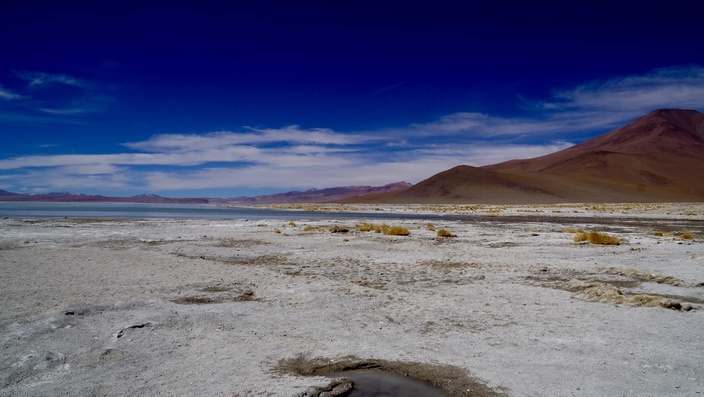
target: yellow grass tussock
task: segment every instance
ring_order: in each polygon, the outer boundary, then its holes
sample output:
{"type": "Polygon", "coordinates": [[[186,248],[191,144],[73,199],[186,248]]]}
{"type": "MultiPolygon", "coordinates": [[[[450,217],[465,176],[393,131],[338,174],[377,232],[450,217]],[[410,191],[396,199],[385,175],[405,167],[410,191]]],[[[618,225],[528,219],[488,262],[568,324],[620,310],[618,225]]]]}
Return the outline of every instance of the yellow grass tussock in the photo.
{"type": "Polygon", "coordinates": [[[620,245],[622,240],[618,237],[606,233],[596,232],[578,232],[574,238],[574,242],[577,243],[585,241],[589,242],[590,244],[607,245],[620,245]]]}
{"type": "Polygon", "coordinates": [[[361,232],[373,231],[377,233],[381,233],[385,235],[396,235],[405,236],[410,235],[410,231],[407,228],[399,226],[390,226],[384,223],[380,225],[367,223],[355,225],[361,232]]]}
{"type": "Polygon", "coordinates": [[[449,231],[445,229],[441,229],[437,231],[437,236],[446,238],[447,237],[457,237],[454,235],[449,231]]]}

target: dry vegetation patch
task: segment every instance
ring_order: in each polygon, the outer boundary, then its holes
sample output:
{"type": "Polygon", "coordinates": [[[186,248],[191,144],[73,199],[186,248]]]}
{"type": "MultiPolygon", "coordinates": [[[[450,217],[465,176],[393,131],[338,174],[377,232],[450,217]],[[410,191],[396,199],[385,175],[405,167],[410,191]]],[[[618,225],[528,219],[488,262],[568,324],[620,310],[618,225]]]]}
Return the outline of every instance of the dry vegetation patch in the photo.
{"type": "Polygon", "coordinates": [[[621,245],[622,239],[616,236],[605,233],[599,232],[578,232],[575,236],[573,240],[576,243],[587,241],[591,244],[604,245],[621,245]]]}
{"type": "Polygon", "coordinates": [[[678,285],[680,281],[672,277],[666,276],[654,276],[647,273],[639,273],[634,271],[611,269],[607,269],[605,273],[620,276],[627,277],[627,279],[604,279],[575,277],[575,274],[528,276],[527,280],[536,280],[540,286],[572,292],[578,297],[591,301],[605,303],[622,304],[634,307],[661,307],[681,311],[689,311],[695,308],[688,302],[701,303],[700,299],[681,296],[656,294],[640,292],[630,292],[623,289],[635,287],[641,282],[648,281],[678,285]]]}
{"type": "Polygon", "coordinates": [[[406,228],[401,226],[390,226],[384,223],[380,225],[376,224],[366,223],[356,225],[359,231],[364,232],[372,231],[386,235],[393,235],[406,236],[410,235],[410,231],[406,228]]]}
{"type": "Polygon", "coordinates": [[[441,229],[437,231],[437,236],[440,237],[446,238],[451,237],[457,237],[449,231],[445,229],[441,229]]]}
{"type": "Polygon", "coordinates": [[[672,276],[658,275],[654,275],[650,273],[646,272],[639,272],[632,269],[600,268],[603,272],[608,274],[617,275],[628,277],[642,282],[653,282],[661,284],[667,284],[675,286],[683,285],[683,281],[677,278],[672,276]]]}
{"type": "Polygon", "coordinates": [[[668,298],[661,295],[653,294],[626,294],[624,291],[609,284],[604,283],[592,280],[577,288],[579,289],[578,295],[590,300],[608,303],[624,304],[637,307],[661,307],[676,310],[688,311],[694,309],[691,305],[683,302],[677,299],[668,298]]]}

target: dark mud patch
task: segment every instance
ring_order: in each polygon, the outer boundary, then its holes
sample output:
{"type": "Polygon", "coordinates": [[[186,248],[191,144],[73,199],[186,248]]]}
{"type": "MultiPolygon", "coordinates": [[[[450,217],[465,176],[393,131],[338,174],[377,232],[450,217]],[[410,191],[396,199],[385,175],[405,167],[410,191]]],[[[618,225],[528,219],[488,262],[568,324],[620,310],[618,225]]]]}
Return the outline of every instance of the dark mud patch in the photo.
{"type": "Polygon", "coordinates": [[[233,295],[229,294],[220,296],[205,295],[183,296],[170,301],[177,304],[195,305],[204,304],[211,304],[235,302],[259,301],[259,299],[254,296],[254,292],[248,291],[238,295],[233,295]]]}
{"type": "Polygon", "coordinates": [[[513,242],[498,242],[496,243],[491,243],[487,245],[487,247],[492,248],[506,248],[519,247],[525,245],[513,242]]]}
{"type": "MultiPolygon", "coordinates": [[[[280,360],[275,371],[305,376],[320,376],[345,377],[353,380],[353,392],[355,388],[354,376],[363,381],[357,385],[357,391],[364,392],[364,388],[373,387],[378,387],[380,382],[378,373],[370,376],[369,370],[395,374],[414,382],[420,382],[437,388],[447,396],[506,396],[507,394],[490,388],[480,381],[471,377],[464,369],[450,365],[396,361],[377,359],[362,359],[352,356],[348,356],[335,360],[320,357],[310,358],[300,355],[294,358],[280,360]],[[370,382],[373,384],[365,386],[365,382],[370,382]],[[364,374],[360,376],[354,374],[364,374]],[[359,372],[363,370],[368,372],[359,372]]],[[[377,390],[376,394],[356,394],[360,396],[371,395],[383,396],[392,394],[384,394],[377,390]]],[[[397,382],[400,378],[392,375],[393,379],[391,383],[397,382]]],[[[302,394],[301,396],[316,396],[316,394],[302,394]]],[[[390,380],[382,374],[382,378],[390,380]]]]}
{"type": "Polygon", "coordinates": [[[219,240],[212,246],[223,248],[248,248],[258,246],[263,246],[271,244],[263,240],[247,239],[224,238],[219,240]]]}
{"type": "Polygon", "coordinates": [[[276,266],[291,263],[291,261],[288,257],[281,255],[270,255],[250,256],[246,256],[242,256],[215,258],[205,258],[208,259],[215,260],[228,265],[264,266],[276,266]]]}
{"type": "Polygon", "coordinates": [[[446,261],[437,260],[429,260],[420,262],[420,265],[429,266],[433,268],[446,269],[458,269],[469,268],[480,269],[484,267],[478,263],[472,262],[446,261]]]}
{"type": "Polygon", "coordinates": [[[227,292],[232,291],[232,287],[217,285],[213,285],[215,286],[208,286],[199,290],[201,292],[211,293],[214,292],[227,292]]]}
{"type": "Polygon", "coordinates": [[[178,304],[192,305],[212,304],[234,302],[238,302],[261,301],[256,296],[252,285],[244,285],[236,283],[234,284],[223,284],[192,286],[188,289],[191,293],[186,293],[181,296],[171,299],[171,302],[178,304]]]}

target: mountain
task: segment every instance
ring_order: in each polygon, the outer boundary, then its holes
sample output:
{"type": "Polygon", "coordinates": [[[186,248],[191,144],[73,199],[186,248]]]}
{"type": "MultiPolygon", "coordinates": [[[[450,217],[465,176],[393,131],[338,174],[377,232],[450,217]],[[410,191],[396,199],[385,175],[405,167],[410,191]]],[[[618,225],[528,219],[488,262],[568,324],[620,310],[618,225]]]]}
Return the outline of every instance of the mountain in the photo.
{"type": "Polygon", "coordinates": [[[590,202],[661,202],[704,201],[704,114],[695,110],[658,109],[626,125],[566,149],[537,158],[510,161],[481,167],[459,166],[435,175],[401,192],[385,197],[383,201],[398,203],[452,203],[463,202],[517,204],[529,203],[590,202]]]}
{"type": "Polygon", "coordinates": [[[357,186],[339,187],[320,189],[311,189],[304,191],[292,191],[283,193],[250,197],[241,197],[221,200],[222,202],[230,204],[273,204],[296,203],[328,203],[355,199],[361,197],[383,195],[400,191],[413,186],[409,183],[405,182],[398,182],[379,187],[365,186],[357,186]]]}
{"type": "Polygon", "coordinates": [[[98,195],[87,195],[79,193],[65,192],[55,192],[43,194],[20,194],[3,191],[0,191],[0,201],[62,202],[121,202],[144,203],[172,203],[195,204],[207,204],[210,200],[203,198],[167,198],[149,194],[130,197],[113,197],[98,195]]]}
{"type": "Polygon", "coordinates": [[[15,193],[14,193],[3,190],[0,189],[0,197],[5,196],[16,196],[19,194],[15,193]]]}
{"type": "Polygon", "coordinates": [[[144,203],[168,203],[191,204],[272,204],[295,203],[327,203],[369,195],[384,195],[406,189],[412,185],[405,182],[398,182],[379,187],[365,186],[355,186],[320,189],[311,189],[303,192],[297,191],[268,195],[220,199],[216,198],[168,198],[153,194],[143,194],[130,197],[112,197],[97,195],[87,195],[78,193],[60,192],[41,194],[19,194],[0,190],[0,201],[24,201],[47,202],[121,202],[144,203]]]}

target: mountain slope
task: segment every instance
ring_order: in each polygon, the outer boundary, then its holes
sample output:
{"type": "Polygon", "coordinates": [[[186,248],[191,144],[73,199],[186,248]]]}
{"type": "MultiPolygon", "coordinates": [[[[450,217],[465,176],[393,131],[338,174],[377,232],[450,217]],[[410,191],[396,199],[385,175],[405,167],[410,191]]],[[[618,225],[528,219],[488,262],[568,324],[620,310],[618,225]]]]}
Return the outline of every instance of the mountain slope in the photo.
{"type": "Polygon", "coordinates": [[[290,191],[290,192],[250,197],[241,197],[221,200],[222,202],[232,204],[274,204],[297,203],[327,203],[348,200],[353,200],[359,197],[371,195],[383,195],[400,191],[409,188],[412,184],[405,182],[398,182],[378,187],[366,186],[357,186],[337,187],[321,189],[311,189],[304,191],[290,191]]]}
{"type": "Polygon", "coordinates": [[[395,203],[431,203],[439,201],[446,202],[466,201],[477,202],[493,202],[496,196],[502,196],[507,204],[550,202],[560,201],[555,195],[523,180],[524,178],[513,175],[494,172],[471,166],[461,165],[440,173],[392,196],[395,203]]]}
{"type": "Polygon", "coordinates": [[[390,202],[408,203],[447,202],[516,203],[595,202],[652,202],[675,201],[704,201],[704,114],[691,110],[660,109],[643,116],[624,126],[569,148],[541,157],[512,161],[481,167],[457,167],[433,176],[402,192],[388,198],[390,202]]]}

